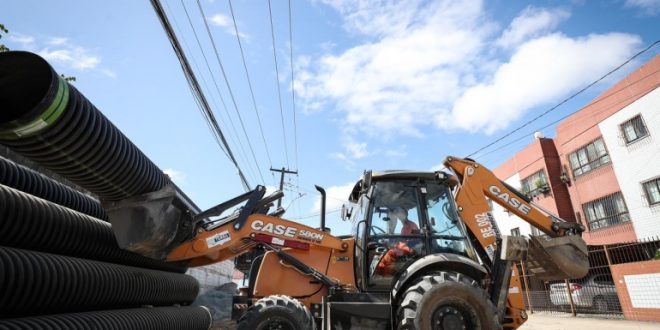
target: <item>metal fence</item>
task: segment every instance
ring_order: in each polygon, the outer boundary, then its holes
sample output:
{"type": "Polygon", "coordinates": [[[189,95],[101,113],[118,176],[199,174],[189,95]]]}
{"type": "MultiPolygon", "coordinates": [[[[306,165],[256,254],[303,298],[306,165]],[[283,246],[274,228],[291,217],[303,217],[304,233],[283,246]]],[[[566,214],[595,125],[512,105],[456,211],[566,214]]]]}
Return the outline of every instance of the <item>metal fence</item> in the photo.
{"type": "Polygon", "coordinates": [[[527,309],[532,313],[536,311],[579,314],[599,314],[611,317],[623,317],[621,305],[613,279],[611,269],[612,265],[660,259],[660,238],[649,240],[611,245],[589,246],[589,253],[590,269],[587,275],[580,279],[568,279],[556,281],[543,281],[538,279],[532,274],[528,274],[524,263],[517,264],[518,272],[523,278],[523,286],[524,298],[527,309]]]}

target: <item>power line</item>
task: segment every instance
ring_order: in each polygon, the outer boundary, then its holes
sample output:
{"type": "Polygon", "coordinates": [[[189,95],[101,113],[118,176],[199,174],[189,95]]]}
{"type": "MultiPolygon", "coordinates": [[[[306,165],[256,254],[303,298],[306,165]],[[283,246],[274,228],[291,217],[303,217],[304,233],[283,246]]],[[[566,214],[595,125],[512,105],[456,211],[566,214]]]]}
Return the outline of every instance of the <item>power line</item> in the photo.
{"type": "Polygon", "coordinates": [[[221,143],[224,147],[230,159],[238,171],[239,176],[246,190],[250,191],[250,186],[232,152],[219,126],[202,90],[190,65],[175,34],[164,10],[159,0],[151,0],[152,5],[164,29],[176,55],[180,63],[189,86],[194,93],[193,94],[202,106],[206,114],[206,118],[212,126],[215,139],[219,138],[221,143]]]}
{"type": "MultiPolygon", "coordinates": [[[[537,131],[541,131],[564,120],[572,115],[577,111],[574,111],[563,116],[543,126],[523,135],[516,139],[476,157],[482,159],[486,156],[510,146],[526,138],[531,134],[537,131]]],[[[592,106],[605,101],[612,97],[622,90],[631,86],[641,81],[658,72],[658,70],[648,73],[648,74],[636,81],[632,82],[618,90],[611,91],[611,93],[595,100],[588,105],[592,106]]],[[[589,117],[594,117],[634,98],[637,95],[629,95],[622,99],[618,99],[617,101],[597,112],[590,113],[589,117]]],[[[594,125],[585,128],[580,132],[568,141],[572,140],[594,126],[594,125]]]]}
{"type": "Polygon", "coordinates": [[[271,32],[272,45],[273,49],[273,54],[275,63],[276,75],[276,81],[278,94],[279,106],[281,117],[282,130],[283,134],[285,154],[286,157],[287,167],[289,167],[289,160],[287,142],[285,128],[283,111],[281,93],[279,79],[279,72],[277,59],[276,52],[274,31],[273,18],[272,13],[271,0],[268,0],[269,16],[270,20],[271,32]]]}
{"type": "Polygon", "coordinates": [[[236,36],[239,47],[244,68],[254,108],[258,121],[260,131],[269,162],[270,167],[272,167],[272,162],[267,143],[265,137],[260,116],[257,106],[255,97],[251,81],[246,62],[242,45],[240,38],[240,35],[238,30],[233,8],[232,2],[233,1],[229,0],[229,6],[232,18],[236,36]]]}
{"type": "MultiPolygon", "coordinates": [[[[240,154],[247,165],[252,177],[255,178],[253,170],[246,156],[245,157],[246,152],[242,142],[239,135],[238,135],[236,127],[231,119],[226,103],[218,85],[217,80],[214,74],[199,38],[188,11],[184,1],[182,0],[180,2],[182,6],[192,32],[205,63],[208,71],[211,76],[212,81],[219,96],[225,113],[231,126],[232,132],[236,138],[236,142],[238,145],[242,154],[240,154]]],[[[204,80],[203,74],[201,75],[202,82],[204,80]]]]}
{"type": "Polygon", "coordinates": [[[293,118],[294,126],[294,145],[295,165],[297,170],[299,169],[298,160],[298,150],[297,133],[296,110],[295,96],[294,81],[295,81],[293,59],[292,22],[291,0],[288,0],[288,9],[289,13],[288,17],[289,23],[289,39],[290,51],[291,73],[291,79],[292,101],[293,118]]]}
{"type": "Polygon", "coordinates": [[[545,111],[518,127],[490,143],[480,148],[466,156],[466,158],[470,157],[483,150],[499,142],[508,137],[546,115],[584,92],[620,69],[627,64],[639,56],[643,54],[659,43],[660,43],[660,39],[655,41],[647,47],[634,55],[618,66],[608,72],[596,80],[581,89],[551,108],[545,111]]]}
{"type": "Polygon", "coordinates": [[[261,182],[265,184],[265,180],[264,179],[257,160],[243,121],[241,116],[232,90],[225,70],[218,51],[213,37],[207,20],[200,1],[196,0],[201,15],[208,35],[210,40],[217,60],[220,66],[221,70],[236,112],[244,134],[245,136],[254,161],[257,167],[257,171],[261,179],[261,182]]]}

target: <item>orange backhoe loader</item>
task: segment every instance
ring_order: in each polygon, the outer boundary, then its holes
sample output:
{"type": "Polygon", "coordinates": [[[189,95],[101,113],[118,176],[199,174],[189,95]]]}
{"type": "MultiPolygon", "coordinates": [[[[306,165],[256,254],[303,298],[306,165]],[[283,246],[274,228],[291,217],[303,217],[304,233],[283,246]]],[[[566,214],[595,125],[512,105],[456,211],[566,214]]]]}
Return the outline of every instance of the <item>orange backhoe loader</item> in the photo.
{"type": "Polygon", "coordinates": [[[526,259],[530,273],[547,280],[582,277],[588,272],[588,256],[585,242],[581,238],[582,226],[545,213],[522,194],[498,179],[486,168],[472,160],[448,157],[444,165],[454,173],[393,171],[378,173],[367,171],[353,188],[350,199],[355,205],[351,210],[343,207],[342,218],[353,223],[352,235],[333,237],[325,227],[323,213],[320,228],[314,228],[280,218],[281,210],[268,213],[274,201],[282,197],[281,191],[266,197],[263,186],[194,216],[178,204],[177,191],[169,189],[106,205],[118,242],[123,248],[149,256],[174,261],[189,260],[192,266],[201,266],[226,260],[257,250],[266,251],[253,261],[249,275],[248,295],[242,298],[248,307],[238,321],[239,329],[515,329],[527,320],[523,301],[521,282],[513,262],[526,259]],[[545,235],[526,238],[500,235],[487,200],[498,204],[542,231],[545,235]],[[242,204],[233,214],[220,217],[225,211],[242,204]]]}

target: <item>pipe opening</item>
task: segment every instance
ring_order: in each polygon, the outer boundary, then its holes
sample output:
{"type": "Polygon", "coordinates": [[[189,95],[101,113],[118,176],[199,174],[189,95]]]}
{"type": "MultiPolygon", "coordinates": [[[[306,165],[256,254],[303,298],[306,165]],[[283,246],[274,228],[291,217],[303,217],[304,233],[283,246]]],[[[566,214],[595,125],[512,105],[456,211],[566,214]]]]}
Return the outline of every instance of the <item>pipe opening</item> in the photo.
{"type": "Polygon", "coordinates": [[[38,55],[27,52],[17,51],[0,53],[0,109],[0,127],[4,124],[29,115],[35,117],[42,111],[49,106],[57,89],[58,80],[48,63],[38,55]],[[41,106],[42,102],[47,103],[41,106]]]}

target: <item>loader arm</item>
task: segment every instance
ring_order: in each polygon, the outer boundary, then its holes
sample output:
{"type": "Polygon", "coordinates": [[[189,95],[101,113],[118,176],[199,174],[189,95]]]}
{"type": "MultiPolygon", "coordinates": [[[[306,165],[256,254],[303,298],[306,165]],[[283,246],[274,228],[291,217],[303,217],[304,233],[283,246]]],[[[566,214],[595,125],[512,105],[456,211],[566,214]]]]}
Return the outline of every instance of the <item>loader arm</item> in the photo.
{"type": "MultiPolygon", "coordinates": [[[[254,190],[231,199],[196,215],[192,220],[193,233],[170,250],[167,256],[168,261],[188,260],[192,267],[202,266],[231,259],[247,252],[260,245],[275,251],[281,259],[285,259],[289,264],[302,266],[284,252],[282,248],[309,250],[311,245],[330,250],[345,251],[349,248],[347,243],[325,232],[291,221],[283,219],[277,216],[279,210],[274,213],[267,214],[272,203],[283,196],[281,190],[265,197],[265,187],[258,186],[254,190]],[[218,220],[211,219],[244,202],[246,203],[233,213],[218,220]]],[[[304,272],[314,274],[314,269],[298,269],[304,272]]]]}
{"type": "Polygon", "coordinates": [[[309,250],[311,245],[344,251],[348,248],[347,244],[340,239],[327,233],[299,223],[276,217],[256,213],[248,216],[243,223],[239,223],[239,218],[228,219],[220,225],[210,230],[198,229],[198,233],[194,238],[179,245],[172,250],[167,257],[168,261],[190,260],[190,265],[194,267],[206,265],[231,259],[248,252],[258,245],[262,244],[272,246],[305,250],[309,250]]]}

